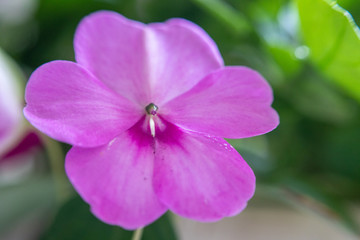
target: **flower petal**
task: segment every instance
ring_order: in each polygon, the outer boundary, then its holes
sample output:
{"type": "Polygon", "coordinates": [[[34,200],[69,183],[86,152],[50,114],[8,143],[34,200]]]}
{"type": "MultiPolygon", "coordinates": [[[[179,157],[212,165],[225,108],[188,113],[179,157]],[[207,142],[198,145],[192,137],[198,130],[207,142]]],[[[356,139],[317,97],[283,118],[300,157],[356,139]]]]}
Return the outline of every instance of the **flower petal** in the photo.
{"type": "Polygon", "coordinates": [[[228,216],[232,216],[238,213],[244,209],[248,201],[253,195],[255,188],[255,177],[251,169],[234,148],[222,139],[198,133],[181,130],[172,124],[168,124],[167,128],[164,132],[160,132],[156,138],[156,146],[154,170],[154,188],[157,195],[162,202],[171,210],[179,215],[201,221],[214,221],[228,216]]]}
{"type": "Polygon", "coordinates": [[[76,61],[90,71],[102,81],[110,88],[127,98],[140,104],[145,105],[149,103],[149,88],[147,78],[147,60],[145,46],[145,24],[127,19],[116,12],[106,11],[98,11],[84,18],[79,25],[75,34],[74,45],[76,61]]]}
{"type": "Polygon", "coordinates": [[[273,99],[272,89],[262,76],[255,71],[245,67],[226,67],[208,75],[191,90],[167,103],[161,109],[161,115],[169,121],[184,128],[226,138],[244,138],[263,134],[272,130],[279,124],[279,118],[277,113],[271,106],[273,99]]]}
{"type": "Polygon", "coordinates": [[[223,60],[216,45],[203,29],[191,22],[183,19],[171,19],[164,23],[157,23],[149,24],[150,31],[148,31],[148,49],[150,69],[150,83],[152,91],[152,101],[159,105],[187,91],[197,84],[200,80],[210,72],[215,70],[223,66],[223,60]]]}
{"type": "Polygon", "coordinates": [[[100,219],[109,224],[115,224],[127,229],[134,229],[145,226],[160,217],[167,209],[158,199],[153,190],[152,181],[154,155],[152,145],[153,138],[149,135],[145,135],[135,127],[130,130],[120,135],[107,145],[95,148],[85,148],[73,147],[67,155],[65,164],[67,174],[71,182],[80,195],[90,204],[92,212],[100,219]]]}
{"type": "Polygon", "coordinates": [[[31,76],[26,89],[26,93],[25,97],[27,104],[24,110],[25,117],[36,127],[53,138],[75,145],[88,147],[101,145],[108,142],[120,133],[128,129],[140,119],[143,112],[135,106],[129,100],[117,95],[110,90],[101,82],[95,78],[88,72],[77,64],[72,62],[62,61],[55,61],[43,65],[36,70],[31,76]]]}
{"type": "Polygon", "coordinates": [[[125,18],[117,13],[108,11],[100,11],[86,17],[80,24],[76,32],[74,43],[77,62],[90,71],[108,86],[123,96],[144,106],[152,102],[158,105],[190,89],[208,73],[224,65],[215,43],[200,27],[188,21],[181,19],[173,19],[166,22],[146,25],[125,18]]]}

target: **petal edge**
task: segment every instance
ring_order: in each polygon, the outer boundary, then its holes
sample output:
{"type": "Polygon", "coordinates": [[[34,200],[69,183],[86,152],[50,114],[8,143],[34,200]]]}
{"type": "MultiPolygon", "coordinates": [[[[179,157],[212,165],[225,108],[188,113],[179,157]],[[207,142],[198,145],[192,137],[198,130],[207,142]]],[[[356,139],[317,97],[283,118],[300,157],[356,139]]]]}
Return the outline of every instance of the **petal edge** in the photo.
{"type": "Polygon", "coordinates": [[[116,138],[107,145],[95,148],[85,148],[73,147],[67,155],[65,165],[67,174],[72,184],[85,201],[89,203],[91,207],[91,211],[100,219],[109,224],[118,225],[126,229],[132,230],[149,224],[158,218],[168,210],[158,199],[153,190],[152,182],[153,160],[153,150],[151,146],[152,137],[143,135],[135,127],[116,138]]]}
{"type": "Polygon", "coordinates": [[[98,146],[107,143],[117,135],[131,127],[141,116],[142,112],[130,101],[114,93],[82,67],[75,63],[67,61],[54,61],[45,64],[36,69],[31,76],[26,88],[25,99],[27,103],[23,113],[30,123],[51,137],[56,139],[73,145],[91,147],[98,146]]]}
{"type": "Polygon", "coordinates": [[[271,106],[273,100],[273,96],[271,87],[261,75],[252,69],[245,67],[225,67],[208,75],[193,88],[189,91],[165,104],[161,109],[162,116],[171,122],[186,129],[197,131],[225,138],[244,138],[264,134],[276,128],[279,123],[279,117],[277,113],[271,106]]]}
{"type": "Polygon", "coordinates": [[[215,221],[225,217],[236,215],[244,209],[248,200],[253,196],[255,189],[255,175],[251,169],[234,148],[223,139],[207,135],[182,130],[173,125],[169,124],[167,130],[157,136],[155,156],[154,175],[154,188],[157,195],[162,202],[172,211],[181,216],[200,221],[215,221]]]}

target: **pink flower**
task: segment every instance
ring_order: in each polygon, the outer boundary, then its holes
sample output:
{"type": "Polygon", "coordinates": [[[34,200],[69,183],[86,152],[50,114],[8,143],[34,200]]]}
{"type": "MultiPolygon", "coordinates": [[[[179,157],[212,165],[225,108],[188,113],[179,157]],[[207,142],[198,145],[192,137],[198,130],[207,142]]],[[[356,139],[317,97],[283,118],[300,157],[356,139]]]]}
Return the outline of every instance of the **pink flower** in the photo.
{"type": "Polygon", "coordinates": [[[21,86],[22,74],[15,62],[0,49],[0,162],[2,162],[4,156],[16,146],[21,140],[26,132],[25,121],[22,115],[23,99],[23,94],[21,90],[21,86]]]}
{"type": "Polygon", "coordinates": [[[35,151],[39,149],[42,145],[40,137],[38,136],[36,132],[31,131],[27,131],[24,135],[20,140],[17,145],[13,146],[13,148],[9,149],[0,159],[0,164],[4,162],[11,161],[13,160],[13,158],[21,156],[27,154],[25,155],[31,154],[35,151]]]}
{"type": "Polygon", "coordinates": [[[164,23],[154,23],[147,25],[127,19],[115,12],[99,11],[83,19],[76,32],[74,43],[76,63],[67,61],[53,61],[38,68],[32,75],[27,86],[25,116],[36,127],[55,139],[74,145],[66,157],[66,169],[68,177],[83,199],[90,204],[92,212],[104,222],[121,226],[127,229],[134,229],[151,223],[169,209],[178,215],[200,221],[214,221],[237,214],[243,210],[255,190],[255,176],[250,168],[234,148],[222,138],[242,138],[263,134],[275,128],[279,122],[277,113],[271,108],[273,97],[271,87],[258,73],[246,67],[224,67],[222,58],[214,42],[199,26],[182,19],[172,19],[164,23]]]}

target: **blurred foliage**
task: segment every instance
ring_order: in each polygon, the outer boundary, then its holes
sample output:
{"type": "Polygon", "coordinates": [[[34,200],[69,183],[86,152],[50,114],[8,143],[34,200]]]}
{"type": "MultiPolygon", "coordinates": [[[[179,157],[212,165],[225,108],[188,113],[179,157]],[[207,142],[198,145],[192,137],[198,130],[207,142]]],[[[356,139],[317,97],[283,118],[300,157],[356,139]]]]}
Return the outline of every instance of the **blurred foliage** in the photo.
{"type": "MultiPolygon", "coordinates": [[[[128,231],[116,226],[109,225],[102,222],[92,215],[87,204],[85,204],[81,198],[78,196],[71,199],[61,207],[51,227],[41,239],[42,240],[76,240],[80,239],[93,240],[105,239],[112,240],[124,240],[131,239],[134,231],[128,231]]],[[[169,218],[167,214],[165,214],[159,219],[145,228],[143,234],[142,240],[150,240],[154,239],[161,240],[175,240],[177,239],[169,218]]]]}
{"type": "Polygon", "coordinates": [[[48,176],[40,178],[31,179],[22,184],[16,184],[8,186],[4,186],[0,187],[0,204],[1,208],[0,221],[0,233],[3,233],[16,223],[16,221],[27,216],[40,212],[43,214],[47,211],[55,206],[55,201],[53,185],[48,176]]]}
{"type": "Polygon", "coordinates": [[[215,17],[221,22],[223,23],[224,27],[228,27],[235,35],[243,35],[248,33],[250,27],[246,19],[241,13],[230,6],[226,2],[219,0],[194,0],[192,1],[215,17]]]}
{"type": "MultiPolygon", "coordinates": [[[[360,24],[360,0],[339,0],[337,5],[335,1],[327,0],[182,0],[32,0],[34,7],[20,13],[25,16],[21,22],[12,22],[0,17],[0,46],[17,61],[28,76],[39,65],[55,59],[74,60],[74,55],[72,42],[75,29],[80,20],[86,15],[96,10],[107,9],[116,11],[130,18],[145,22],[162,21],[174,17],[181,17],[191,20],[205,29],[218,45],[227,65],[245,65],[255,69],[265,76],[274,89],[274,107],[280,114],[281,123],[277,129],[267,135],[249,139],[229,140],[254,169],[259,185],[265,184],[285,190],[286,195],[279,195],[298,205],[305,206],[344,224],[354,231],[358,229],[348,208],[352,204],[360,204],[360,61],[360,47],[359,30],[355,23],[360,24]]],[[[120,229],[102,224],[92,217],[87,207],[78,198],[67,203],[62,207],[43,239],[67,239],[61,229],[69,227],[73,235],[83,237],[82,233],[75,232],[89,225],[95,237],[99,230],[106,232],[108,238],[102,235],[101,239],[112,239],[131,234],[120,229]],[[71,225],[66,219],[73,219],[82,223],[71,225]],[[49,238],[50,234],[61,236],[65,238],[49,238]]],[[[8,200],[14,195],[26,198],[32,183],[27,182],[15,191],[1,191],[0,202],[8,200]]],[[[155,224],[143,233],[157,235],[156,231],[165,231],[155,224]]],[[[160,226],[169,225],[169,235],[173,234],[168,220],[160,220],[160,226]]],[[[40,197],[48,191],[39,181],[38,186],[45,192],[35,193],[40,197]]],[[[29,208],[31,205],[23,205],[13,214],[18,214],[21,209],[29,208]]],[[[68,149],[67,145],[62,145],[63,149],[68,149]]]]}

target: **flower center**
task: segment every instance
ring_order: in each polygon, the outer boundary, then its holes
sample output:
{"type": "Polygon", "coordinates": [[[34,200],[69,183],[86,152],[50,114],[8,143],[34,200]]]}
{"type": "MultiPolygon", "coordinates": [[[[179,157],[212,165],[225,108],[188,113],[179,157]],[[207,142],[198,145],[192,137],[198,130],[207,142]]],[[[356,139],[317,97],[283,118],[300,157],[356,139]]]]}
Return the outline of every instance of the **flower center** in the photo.
{"type": "Polygon", "coordinates": [[[148,115],[156,115],[157,113],[158,107],[153,103],[151,103],[145,107],[145,109],[148,115]]]}
{"type": "Polygon", "coordinates": [[[150,131],[152,136],[155,137],[155,122],[153,118],[157,113],[158,107],[153,103],[151,103],[145,107],[146,113],[150,116],[149,119],[149,123],[150,131]]]}

